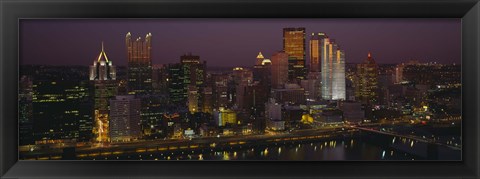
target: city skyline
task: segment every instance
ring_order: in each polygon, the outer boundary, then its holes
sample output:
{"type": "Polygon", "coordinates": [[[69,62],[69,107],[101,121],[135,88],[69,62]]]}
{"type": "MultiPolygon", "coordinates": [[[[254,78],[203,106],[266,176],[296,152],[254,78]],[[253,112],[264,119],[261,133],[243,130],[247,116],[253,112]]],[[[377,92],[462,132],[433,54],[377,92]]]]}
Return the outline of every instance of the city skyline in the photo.
{"type": "MultiPolygon", "coordinates": [[[[195,47],[199,52],[187,52],[175,57],[175,61],[155,64],[155,52],[165,51],[169,55],[178,53],[155,45],[155,35],[151,31],[141,34],[128,31],[124,34],[123,48],[113,46],[109,49],[102,40],[88,66],[76,64],[87,59],[75,54],[86,48],[84,39],[71,38],[72,43],[58,47],[47,44],[42,45],[57,52],[47,64],[60,58],[73,65],[20,65],[19,94],[19,158],[26,160],[212,160],[445,160],[459,160],[462,148],[461,63],[457,62],[443,64],[427,52],[435,47],[446,47],[451,50],[435,51],[435,55],[455,56],[456,43],[448,42],[447,38],[440,39],[444,41],[422,48],[416,47],[424,40],[403,33],[410,38],[390,39],[379,39],[389,31],[381,29],[374,38],[370,37],[365,41],[358,41],[358,48],[369,47],[370,40],[384,46],[394,45],[398,54],[390,54],[388,50],[383,51],[367,50],[362,56],[362,62],[350,61],[348,44],[343,37],[323,31],[309,33],[306,26],[284,25],[281,34],[265,32],[259,25],[254,33],[250,32],[251,22],[247,27],[231,31],[221,28],[193,30],[199,37],[210,37],[199,41],[191,36],[172,36],[176,41],[161,41],[176,49],[188,49],[195,47]],[[378,59],[382,53],[401,56],[412,53],[411,48],[421,51],[430,58],[418,59],[405,59],[383,64],[378,59]],[[254,49],[272,34],[276,34],[282,47],[270,55],[268,51],[254,49]],[[114,57],[122,50],[128,65],[122,66],[122,57],[114,57]],[[223,32],[237,33],[248,37],[229,36],[226,40],[223,32]],[[70,58],[62,56],[64,48],[71,50],[70,58]],[[222,57],[223,61],[214,61],[209,54],[222,57]],[[228,62],[229,68],[214,68],[228,62]],[[186,45],[176,46],[183,41],[188,41],[186,45]],[[408,44],[402,44],[402,40],[408,40],[408,44]],[[231,44],[238,44],[237,48],[232,48],[231,44]]],[[[30,52],[20,51],[22,58],[30,52]]],[[[44,47],[42,53],[51,54],[44,47]]],[[[439,39],[426,39],[431,43],[439,39]]],[[[41,54],[37,59],[46,59],[41,54]]],[[[34,38],[30,42],[41,42],[34,38]]],[[[226,23],[219,22],[215,27],[226,23]]],[[[56,43],[55,39],[47,43],[56,43]]]]}
{"type": "MultiPolygon", "coordinates": [[[[97,56],[96,52],[102,41],[112,61],[118,66],[126,66],[127,62],[124,41],[125,36],[129,31],[135,37],[142,37],[146,34],[151,33],[152,43],[152,64],[166,64],[178,62],[181,55],[191,53],[199,55],[213,67],[250,66],[255,63],[255,57],[258,52],[262,52],[266,58],[270,58],[274,53],[282,49],[282,30],[286,27],[306,27],[306,42],[310,37],[311,33],[323,32],[332,36],[335,40],[346,53],[346,63],[361,63],[368,52],[372,53],[379,64],[403,62],[414,59],[422,62],[461,63],[460,56],[460,19],[356,19],[259,19],[254,20],[242,19],[225,20],[217,19],[154,19],[126,20],[84,20],[21,20],[20,43],[21,56],[19,61],[23,64],[68,65],[87,65],[97,56]],[[77,42],[67,45],[63,45],[70,41],[77,42]]],[[[310,64],[310,57],[306,55],[306,64],[310,64]]],[[[311,50],[306,47],[306,54],[311,50]]]]}

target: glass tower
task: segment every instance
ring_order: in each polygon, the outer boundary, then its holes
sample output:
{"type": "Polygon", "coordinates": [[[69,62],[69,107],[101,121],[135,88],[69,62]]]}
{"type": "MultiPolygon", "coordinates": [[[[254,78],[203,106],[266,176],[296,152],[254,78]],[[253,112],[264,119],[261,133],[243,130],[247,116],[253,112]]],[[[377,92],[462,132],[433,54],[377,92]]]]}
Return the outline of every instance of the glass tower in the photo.
{"type": "Polygon", "coordinates": [[[322,99],[327,100],[345,100],[346,96],[345,87],[345,54],[343,50],[340,50],[338,46],[333,39],[330,39],[326,36],[320,40],[320,45],[322,49],[320,50],[321,54],[321,73],[322,85],[321,89],[322,99]]]}
{"type": "Polygon", "coordinates": [[[294,79],[305,79],[306,75],[305,60],[305,28],[302,27],[298,28],[283,28],[283,49],[289,56],[289,80],[294,81],[294,79]]]}
{"type": "Polygon", "coordinates": [[[130,32],[128,32],[126,36],[127,59],[128,65],[128,94],[147,94],[151,93],[153,89],[152,82],[152,70],[151,47],[151,38],[152,36],[150,32],[145,36],[145,40],[139,37],[134,40],[133,41],[130,32]]]}

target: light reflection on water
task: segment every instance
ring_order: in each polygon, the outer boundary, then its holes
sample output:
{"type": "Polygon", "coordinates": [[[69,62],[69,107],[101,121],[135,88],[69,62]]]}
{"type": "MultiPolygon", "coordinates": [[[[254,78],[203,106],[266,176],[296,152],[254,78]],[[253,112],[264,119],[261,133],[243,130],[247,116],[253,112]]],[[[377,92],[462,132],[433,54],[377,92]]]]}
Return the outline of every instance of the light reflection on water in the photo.
{"type": "MultiPolygon", "coordinates": [[[[192,151],[183,151],[159,153],[145,153],[141,155],[136,154],[118,156],[107,158],[107,160],[202,160],[294,160],[313,160],[318,161],[341,160],[428,160],[424,154],[427,152],[427,144],[413,140],[402,138],[398,139],[394,137],[390,139],[385,139],[382,145],[382,140],[376,141],[371,139],[357,138],[350,138],[324,141],[297,143],[274,144],[258,146],[245,146],[233,148],[229,147],[226,149],[207,149],[192,151]]],[[[440,160],[460,160],[460,151],[455,151],[442,148],[439,151],[440,160]]],[[[91,158],[85,160],[104,160],[103,156],[102,158],[91,158]]]]}

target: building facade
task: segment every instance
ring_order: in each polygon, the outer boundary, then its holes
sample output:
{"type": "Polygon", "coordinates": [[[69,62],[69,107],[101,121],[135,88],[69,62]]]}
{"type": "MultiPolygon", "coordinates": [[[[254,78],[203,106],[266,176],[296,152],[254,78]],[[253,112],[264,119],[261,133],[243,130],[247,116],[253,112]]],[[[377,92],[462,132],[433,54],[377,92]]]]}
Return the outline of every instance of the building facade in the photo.
{"type": "Polygon", "coordinates": [[[376,104],[378,100],[378,66],[373,58],[369,52],[366,58],[363,63],[357,65],[357,69],[356,92],[356,100],[361,102],[365,104],[376,104]]]}
{"type": "Polygon", "coordinates": [[[283,50],[288,54],[289,58],[289,80],[294,81],[297,79],[306,79],[306,70],[305,66],[306,64],[305,55],[306,51],[305,40],[305,28],[302,27],[298,28],[283,28],[283,50]]]}
{"type": "Polygon", "coordinates": [[[287,83],[288,79],[288,54],[282,51],[273,54],[271,58],[271,76],[272,74],[271,80],[271,84],[272,88],[283,88],[284,84],[287,83]]]}
{"type": "Polygon", "coordinates": [[[152,69],[151,46],[151,40],[152,36],[151,33],[146,34],[145,39],[139,37],[133,40],[130,32],[128,32],[126,36],[127,63],[128,67],[128,86],[129,94],[139,94],[139,95],[151,93],[153,91],[152,80],[152,69]]]}
{"type": "Polygon", "coordinates": [[[318,33],[313,33],[311,34],[309,43],[310,47],[309,55],[310,59],[310,72],[320,72],[321,70],[321,62],[322,54],[326,53],[324,52],[326,51],[322,51],[322,46],[325,42],[324,39],[327,38],[328,38],[325,33],[320,32],[318,33]]]}
{"type": "Polygon", "coordinates": [[[111,107],[110,108],[110,128],[109,135],[112,142],[126,142],[141,137],[140,116],[141,107],[141,103],[140,99],[136,99],[133,95],[123,95],[121,96],[116,96],[115,99],[110,100],[111,107]]]}
{"type": "Polygon", "coordinates": [[[322,99],[327,100],[346,100],[345,79],[345,54],[343,50],[340,50],[338,46],[333,39],[329,39],[326,35],[320,42],[321,48],[321,77],[322,89],[321,91],[322,99]]]}
{"type": "Polygon", "coordinates": [[[109,133],[109,101],[112,97],[116,95],[117,91],[116,69],[112,61],[108,59],[107,55],[104,50],[103,43],[102,44],[102,49],[99,55],[90,68],[89,79],[93,83],[94,89],[94,110],[93,133],[93,138],[95,142],[108,142],[110,141],[108,133],[109,133]]]}

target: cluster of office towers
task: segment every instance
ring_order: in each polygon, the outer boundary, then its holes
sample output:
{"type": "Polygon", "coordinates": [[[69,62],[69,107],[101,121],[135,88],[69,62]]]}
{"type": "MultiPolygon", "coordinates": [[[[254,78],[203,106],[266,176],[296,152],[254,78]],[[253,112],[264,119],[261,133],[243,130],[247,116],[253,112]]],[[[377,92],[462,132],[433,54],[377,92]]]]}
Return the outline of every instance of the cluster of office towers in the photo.
{"type": "Polygon", "coordinates": [[[306,42],[305,44],[306,35],[305,28],[283,28],[283,53],[288,54],[283,56],[280,52],[272,56],[272,65],[276,67],[272,71],[272,75],[276,88],[288,82],[295,82],[300,83],[300,80],[308,79],[309,80],[317,79],[322,84],[317,86],[321,86],[320,91],[315,90],[311,91],[314,100],[322,99],[325,100],[345,100],[346,96],[345,87],[345,52],[336,44],[334,39],[329,38],[325,33],[312,33],[310,37],[309,44],[310,54],[309,52],[310,62],[309,71],[306,65],[306,60],[305,56],[306,52],[306,42]],[[285,58],[288,58],[288,79],[273,74],[284,74],[283,69],[276,66],[285,64],[285,58]]]}
{"type": "Polygon", "coordinates": [[[151,33],[146,34],[145,39],[139,37],[133,40],[130,31],[126,35],[126,46],[128,69],[128,79],[118,80],[117,77],[116,68],[105,52],[102,43],[102,49],[98,57],[90,68],[90,79],[94,84],[94,114],[93,133],[94,141],[99,142],[122,141],[128,141],[133,138],[137,138],[141,136],[140,116],[141,110],[141,102],[139,98],[135,98],[135,95],[148,95],[152,90],[152,72],[151,49],[151,33]]]}
{"type": "Polygon", "coordinates": [[[201,112],[213,114],[218,117],[222,113],[231,113],[227,109],[249,108],[254,110],[249,114],[256,115],[264,115],[266,102],[274,89],[280,94],[284,90],[288,91],[296,86],[307,86],[299,97],[311,101],[346,100],[345,75],[345,52],[330,38],[324,33],[311,33],[308,45],[310,62],[308,66],[306,60],[307,48],[305,28],[283,28],[283,49],[273,54],[270,59],[265,58],[260,51],[252,73],[240,67],[233,68],[233,80],[235,88],[231,89],[228,84],[230,80],[215,74],[207,76],[206,67],[206,61],[201,61],[199,56],[187,54],[180,57],[180,63],[171,64],[160,67],[165,75],[162,79],[151,79],[159,77],[155,73],[158,69],[152,65],[151,50],[151,33],[147,34],[144,39],[140,38],[132,39],[130,32],[126,34],[127,70],[128,78],[120,80],[116,78],[116,68],[108,58],[103,48],[95,62],[90,68],[90,80],[94,82],[95,87],[94,104],[95,108],[93,130],[94,140],[98,142],[121,141],[127,141],[141,136],[140,121],[141,100],[137,96],[148,96],[153,92],[156,85],[164,84],[167,90],[169,102],[180,106],[186,105],[191,113],[201,112]],[[246,107],[246,103],[253,103],[253,107],[246,107]],[[207,78],[210,78],[213,84],[207,84],[207,78]],[[152,83],[159,80],[164,82],[152,83]]]}

